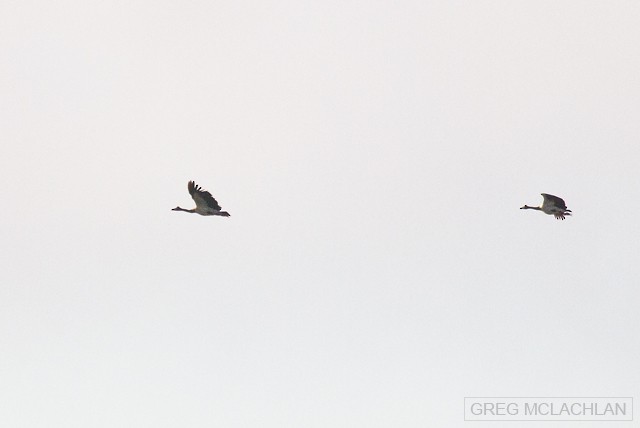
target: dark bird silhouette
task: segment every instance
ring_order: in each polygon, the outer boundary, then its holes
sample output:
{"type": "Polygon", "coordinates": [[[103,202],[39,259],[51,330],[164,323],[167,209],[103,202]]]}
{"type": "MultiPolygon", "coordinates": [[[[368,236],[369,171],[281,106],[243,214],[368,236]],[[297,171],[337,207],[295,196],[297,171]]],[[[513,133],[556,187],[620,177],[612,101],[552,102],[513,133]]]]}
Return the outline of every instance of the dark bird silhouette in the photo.
{"type": "Polygon", "coordinates": [[[553,215],[557,218],[555,219],[564,220],[566,216],[570,216],[572,211],[568,209],[563,199],[553,195],[542,193],[544,199],[542,205],[538,207],[534,207],[525,205],[519,209],[531,209],[538,210],[550,215],[553,215]]]}
{"type": "Polygon", "coordinates": [[[196,213],[205,216],[213,215],[229,217],[230,215],[227,211],[222,211],[220,206],[216,200],[213,197],[210,192],[204,190],[193,181],[188,181],[188,190],[191,196],[196,203],[196,207],[192,209],[184,209],[179,206],[171,210],[176,211],[182,211],[192,213],[196,213]]]}

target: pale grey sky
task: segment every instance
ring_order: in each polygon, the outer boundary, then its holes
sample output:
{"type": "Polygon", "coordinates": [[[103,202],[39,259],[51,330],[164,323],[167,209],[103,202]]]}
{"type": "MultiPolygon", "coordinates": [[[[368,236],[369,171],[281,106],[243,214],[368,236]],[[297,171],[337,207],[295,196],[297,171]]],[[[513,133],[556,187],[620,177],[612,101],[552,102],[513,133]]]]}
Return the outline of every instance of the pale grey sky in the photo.
{"type": "Polygon", "coordinates": [[[62,1],[4,1],[0,6],[0,134],[3,144],[0,172],[3,192],[0,299],[0,425],[8,427],[464,427],[464,396],[640,396],[640,227],[635,215],[640,209],[640,49],[640,3],[633,1],[195,1],[62,1]],[[169,211],[175,206],[192,207],[185,185],[192,179],[213,193],[231,218],[212,218],[169,211]],[[540,204],[542,191],[563,197],[575,215],[562,222],[519,206],[540,204]]]}

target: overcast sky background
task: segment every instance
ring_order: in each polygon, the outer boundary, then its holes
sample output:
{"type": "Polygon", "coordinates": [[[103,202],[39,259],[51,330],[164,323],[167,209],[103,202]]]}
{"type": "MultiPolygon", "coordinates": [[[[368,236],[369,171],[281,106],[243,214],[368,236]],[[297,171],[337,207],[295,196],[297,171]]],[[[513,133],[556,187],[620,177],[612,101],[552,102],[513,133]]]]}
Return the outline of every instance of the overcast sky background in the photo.
{"type": "Polygon", "coordinates": [[[640,208],[640,4],[636,1],[179,1],[25,1],[0,3],[0,130],[3,209],[0,214],[0,423],[7,427],[464,427],[464,396],[640,396],[640,227],[636,216],[640,208]],[[177,205],[190,209],[189,179],[211,191],[231,218],[207,217],[170,211],[177,205]],[[563,222],[519,206],[540,204],[542,191],[563,197],[574,215],[563,222]]]}

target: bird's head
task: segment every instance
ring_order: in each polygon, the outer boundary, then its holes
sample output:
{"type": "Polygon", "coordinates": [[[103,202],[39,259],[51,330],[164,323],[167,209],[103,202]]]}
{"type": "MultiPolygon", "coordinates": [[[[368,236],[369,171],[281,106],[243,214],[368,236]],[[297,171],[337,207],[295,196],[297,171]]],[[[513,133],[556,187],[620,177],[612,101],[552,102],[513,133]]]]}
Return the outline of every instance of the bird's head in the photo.
{"type": "Polygon", "coordinates": [[[178,211],[182,210],[182,207],[181,209],[178,205],[177,207],[172,209],[172,211],[178,211]]]}
{"type": "Polygon", "coordinates": [[[524,205],[524,206],[519,209],[527,209],[532,208],[526,205],[524,205]]]}

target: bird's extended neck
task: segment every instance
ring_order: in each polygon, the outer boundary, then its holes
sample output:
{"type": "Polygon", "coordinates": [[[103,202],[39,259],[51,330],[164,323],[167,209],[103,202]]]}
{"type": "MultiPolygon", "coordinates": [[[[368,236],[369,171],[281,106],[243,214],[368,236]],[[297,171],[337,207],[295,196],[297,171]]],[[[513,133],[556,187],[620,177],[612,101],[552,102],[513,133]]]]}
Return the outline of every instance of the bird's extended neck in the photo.
{"type": "Polygon", "coordinates": [[[176,211],[180,211],[192,213],[195,213],[195,209],[184,209],[179,206],[171,210],[176,211]]]}
{"type": "Polygon", "coordinates": [[[534,207],[526,205],[520,208],[523,209],[527,209],[542,210],[540,207],[534,207]]]}

